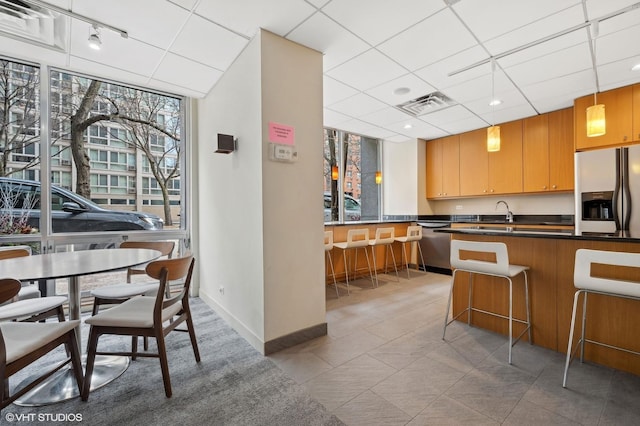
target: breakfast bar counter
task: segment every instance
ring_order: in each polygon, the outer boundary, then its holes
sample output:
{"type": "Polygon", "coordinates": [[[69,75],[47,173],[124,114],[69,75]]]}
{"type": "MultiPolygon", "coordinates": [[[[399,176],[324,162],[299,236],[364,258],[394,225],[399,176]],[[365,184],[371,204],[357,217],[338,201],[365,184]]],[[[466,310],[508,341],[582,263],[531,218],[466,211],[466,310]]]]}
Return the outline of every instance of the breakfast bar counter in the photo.
{"type": "MultiPolygon", "coordinates": [[[[631,235],[627,232],[612,234],[599,234],[577,233],[570,229],[524,229],[501,227],[470,226],[439,229],[438,232],[449,232],[452,239],[476,241],[498,241],[507,244],[510,263],[529,266],[530,301],[534,344],[560,352],[566,353],[575,288],[573,282],[575,251],[581,248],[640,253],[640,235],[631,235]]],[[[588,302],[591,321],[587,328],[587,338],[640,352],[640,340],[637,326],[640,322],[640,301],[591,295],[588,302]]],[[[476,275],[474,279],[473,305],[484,310],[507,314],[508,286],[501,285],[495,277],[476,275]]],[[[585,347],[585,359],[601,364],[640,375],[640,357],[635,355],[587,343],[585,347]]],[[[463,311],[467,304],[468,274],[458,272],[453,301],[453,315],[463,311]]],[[[507,321],[474,312],[471,324],[507,335],[507,321]]],[[[630,279],[640,274],[640,268],[607,268],[602,266],[592,269],[592,275],[622,279],[630,279]]],[[[525,315],[525,305],[514,303],[514,316],[521,318],[525,315]]],[[[524,291],[522,286],[514,286],[514,301],[524,300],[523,295],[515,293],[524,291]]],[[[458,319],[467,322],[466,313],[458,319]]]]}

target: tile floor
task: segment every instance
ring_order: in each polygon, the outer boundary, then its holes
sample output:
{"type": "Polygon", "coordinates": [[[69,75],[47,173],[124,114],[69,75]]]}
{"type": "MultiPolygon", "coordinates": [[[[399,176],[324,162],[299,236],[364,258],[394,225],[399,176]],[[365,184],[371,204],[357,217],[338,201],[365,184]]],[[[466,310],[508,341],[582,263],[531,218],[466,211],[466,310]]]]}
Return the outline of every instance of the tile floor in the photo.
{"type": "Polygon", "coordinates": [[[508,344],[505,336],[455,323],[447,329],[447,341],[442,340],[442,328],[450,281],[450,276],[414,271],[409,280],[404,270],[398,283],[394,275],[381,275],[379,288],[371,288],[371,281],[359,280],[351,284],[351,295],[347,297],[345,284],[339,284],[343,297],[337,298],[334,287],[327,288],[327,309],[328,335],[272,355],[271,359],[299,383],[305,385],[312,395],[348,425],[505,424],[550,425],[554,424],[609,425],[640,425],[640,377],[589,364],[572,363],[567,390],[561,387],[564,364],[564,355],[521,342],[515,345],[512,366],[506,362],[508,344]]]}

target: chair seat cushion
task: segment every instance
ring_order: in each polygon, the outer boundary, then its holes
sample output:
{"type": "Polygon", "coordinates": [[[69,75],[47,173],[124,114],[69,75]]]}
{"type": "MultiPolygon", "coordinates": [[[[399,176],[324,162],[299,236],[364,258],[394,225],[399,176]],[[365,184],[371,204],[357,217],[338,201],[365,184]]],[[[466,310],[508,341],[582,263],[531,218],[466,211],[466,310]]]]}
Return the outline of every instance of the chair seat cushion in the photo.
{"type": "Polygon", "coordinates": [[[4,338],[7,355],[7,364],[12,362],[28,354],[61,336],[70,330],[79,325],[80,320],[72,320],[63,322],[35,323],[5,322],[0,324],[0,329],[4,338]]]}
{"type": "MultiPolygon", "coordinates": [[[[138,328],[149,328],[153,327],[153,313],[156,297],[138,296],[112,308],[102,311],[96,315],[91,317],[86,320],[87,324],[98,326],[127,327],[138,328]]],[[[182,304],[179,302],[163,310],[162,317],[163,322],[168,320],[182,310],[182,304]]]]}
{"type": "Polygon", "coordinates": [[[46,297],[31,299],[20,300],[0,307],[0,321],[12,320],[15,319],[26,318],[36,314],[44,312],[62,305],[67,301],[67,298],[63,296],[49,296],[51,297],[46,297]]]}
{"type": "Polygon", "coordinates": [[[90,293],[95,297],[103,299],[124,299],[133,297],[157,292],[159,284],[157,283],[148,283],[144,284],[120,284],[107,286],[95,289],[90,293]]]}

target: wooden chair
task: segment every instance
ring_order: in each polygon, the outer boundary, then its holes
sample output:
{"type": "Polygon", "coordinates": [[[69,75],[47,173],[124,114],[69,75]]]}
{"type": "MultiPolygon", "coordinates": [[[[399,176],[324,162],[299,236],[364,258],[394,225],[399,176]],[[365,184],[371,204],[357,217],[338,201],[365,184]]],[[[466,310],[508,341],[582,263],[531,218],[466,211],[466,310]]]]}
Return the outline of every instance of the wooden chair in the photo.
{"type": "MultiPolygon", "coordinates": [[[[9,322],[0,322],[0,410],[31,390],[53,374],[71,362],[78,390],[81,390],[83,381],[81,361],[75,331],[75,327],[79,325],[79,320],[72,321],[41,323],[9,322]],[[64,343],[67,353],[67,359],[53,369],[41,376],[13,395],[9,395],[9,378],[16,373],[64,343]]],[[[0,280],[0,303],[9,300],[17,294],[21,286],[20,281],[14,279],[6,278],[0,280]]]]}
{"type": "MultiPolygon", "coordinates": [[[[51,317],[56,316],[60,322],[65,321],[64,304],[68,299],[62,296],[39,297],[39,292],[37,297],[18,300],[19,293],[15,296],[11,302],[0,306],[0,321],[15,320],[19,321],[36,322],[51,317]]],[[[16,247],[18,248],[0,250],[0,260],[28,256],[32,253],[24,247],[16,247]]],[[[25,288],[21,285],[20,292],[25,288]]]]}
{"type": "MultiPolygon", "coordinates": [[[[101,305],[108,305],[119,304],[135,296],[155,293],[158,287],[158,283],[147,283],[131,284],[131,275],[146,274],[146,264],[127,269],[127,283],[101,287],[96,289],[90,293],[94,296],[93,315],[97,314],[101,305]]],[[[126,241],[120,244],[120,248],[141,248],[155,250],[159,251],[162,255],[170,259],[175,246],[174,241],[126,241]]]]}
{"type": "Polygon", "coordinates": [[[155,297],[145,296],[135,297],[111,309],[105,310],[85,321],[91,325],[88,343],[86,372],[84,385],[81,395],[82,401],[87,401],[91,384],[91,379],[96,355],[106,354],[126,356],[159,357],[166,397],[172,396],[165,342],[165,336],[172,331],[188,331],[196,361],[201,362],[189,306],[189,291],[195,260],[191,255],[181,258],[153,261],[147,265],[146,272],[149,276],[159,279],[159,288],[155,297]],[[104,334],[153,337],[157,341],[158,353],[137,352],[137,340],[134,341],[132,352],[97,352],[98,338],[104,334]],[[165,298],[165,290],[171,280],[184,279],[184,284],[180,293],[170,298],[165,298]],[[176,326],[185,322],[188,330],[176,330],[176,326]]]}

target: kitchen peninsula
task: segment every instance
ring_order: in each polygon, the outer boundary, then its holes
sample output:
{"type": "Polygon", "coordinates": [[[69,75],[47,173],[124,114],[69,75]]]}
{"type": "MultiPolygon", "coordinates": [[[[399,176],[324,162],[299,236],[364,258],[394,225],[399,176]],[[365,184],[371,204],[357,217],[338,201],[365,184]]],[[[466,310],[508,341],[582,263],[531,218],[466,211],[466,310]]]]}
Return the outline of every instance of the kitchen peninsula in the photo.
{"type": "MultiPolygon", "coordinates": [[[[468,226],[441,229],[437,231],[451,233],[452,239],[476,241],[500,241],[507,245],[510,263],[530,266],[529,280],[533,338],[534,344],[565,353],[567,346],[574,292],[573,278],[575,251],[580,248],[640,253],[640,235],[631,235],[628,231],[609,234],[578,233],[565,229],[543,229],[509,228],[505,226],[468,226]]],[[[638,351],[640,347],[636,324],[640,323],[640,309],[637,301],[591,295],[589,301],[590,321],[587,328],[587,338],[638,351]]],[[[474,279],[473,305],[481,309],[506,314],[508,295],[508,286],[498,285],[496,277],[476,275],[474,279]]],[[[636,374],[640,374],[640,357],[604,347],[587,344],[585,348],[585,359],[636,374]]],[[[458,273],[453,299],[453,316],[465,309],[467,303],[468,273],[458,273]]],[[[474,312],[471,320],[474,325],[504,334],[508,332],[507,321],[474,312]]],[[[593,275],[622,279],[628,279],[640,275],[640,268],[608,268],[601,266],[592,270],[593,275]]],[[[524,317],[525,309],[522,296],[515,293],[524,291],[521,286],[514,286],[514,316],[524,317]]],[[[466,321],[466,315],[462,315],[459,320],[466,321]]]]}

